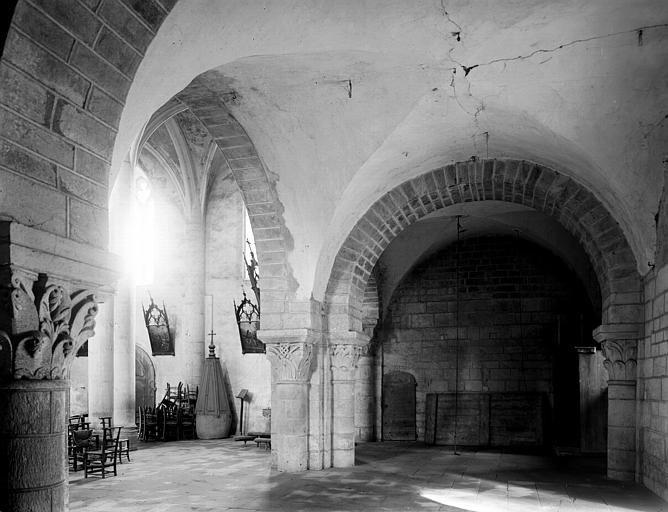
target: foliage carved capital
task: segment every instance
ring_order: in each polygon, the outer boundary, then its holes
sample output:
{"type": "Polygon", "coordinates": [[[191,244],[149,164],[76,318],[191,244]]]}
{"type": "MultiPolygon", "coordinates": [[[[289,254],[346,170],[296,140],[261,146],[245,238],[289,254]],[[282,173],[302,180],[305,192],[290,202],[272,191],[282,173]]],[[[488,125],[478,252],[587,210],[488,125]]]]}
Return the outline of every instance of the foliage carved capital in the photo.
{"type": "Polygon", "coordinates": [[[0,374],[3,378],[24,379],[60,379],[65,378],[76,352],[87,339],[94,335],[95,317],[97,313],[97,304],[94,294],[88,290],[79,290],[70,295],[63,286],[50,284],[44,279],[35,283],[31,289],[25,282],[12,280],[13,291],[10,293],[14,309],[20,313],[20,321],[14,321],[10,332],[0,331],[0,374]]]}
{"type": "Polygon", "coordinates": [[[355,376],[355,372],[359,359],[363,352],[363,346],[352,344],[334,344],[330,346],[330,359],[333,376],[335,380],[353,380],[355,376]]]}
{"type": "Polygon", "coordinates": [[[636,380],[637,358],[637,340],[610,339],[601,343],[601,347],[604,357],[604,366],[608,372],[609,380],[636,380]]]}
{"type": "Polygon", "coordinates": [[[276,382],[307,382],[311,377],[314,352],[313,344],[304,342],[289,342],[287,343],[276,343],[268,344],[266,350],[267,356],[271,363],[273,376],[276,382]]]}

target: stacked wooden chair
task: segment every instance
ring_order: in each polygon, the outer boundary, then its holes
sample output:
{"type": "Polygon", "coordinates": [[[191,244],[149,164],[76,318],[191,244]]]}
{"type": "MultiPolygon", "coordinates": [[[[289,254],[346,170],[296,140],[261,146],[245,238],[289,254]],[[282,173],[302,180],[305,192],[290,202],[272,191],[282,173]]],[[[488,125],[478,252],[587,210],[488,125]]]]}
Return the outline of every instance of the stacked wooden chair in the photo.
{"type": "Polygon", "coordinates": [[[139,413],[137,422],[139,430],[139,439],[143,441],[155,440],[186,439],[196,437],[196,421],[195,408],[198,392],[198,387],[193,392],[187,386],[180,382],[177,387],[172,387],[168,382],[164,396],[157,407],[139,407],[139,413]]]}

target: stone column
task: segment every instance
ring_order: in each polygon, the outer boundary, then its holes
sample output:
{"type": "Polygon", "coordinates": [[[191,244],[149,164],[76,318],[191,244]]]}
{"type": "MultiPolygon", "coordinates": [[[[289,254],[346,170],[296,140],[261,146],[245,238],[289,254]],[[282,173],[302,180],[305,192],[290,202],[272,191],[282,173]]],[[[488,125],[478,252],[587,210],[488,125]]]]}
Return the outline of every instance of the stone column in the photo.
{"type": "Polygon", "coordinates": [[[96,331],[94,336],[88,344],[88,403],[89,419],[93,427],[99,426],[99,417],[114,416],[114,297],[110,295],[100,296],[99,311],[96,324],[96,331]]]}
{"type": "Polygon", "coordinates": [[[355,375],[362,348],[358,345],[343,343],[332,343],[330,347],[330,356],[332,375],[332,414],[333,418],[332,425],[332,467],[347,467],[354,466],[355,456],[355,424],[354,420],[355,404],[355,375]]]}
{"type": "MultiPolygon", "coordinates": [[[[135,169],[127,157],[119,168],[115,184],[110,196],[110,210],[114,218],[110,225],[110,249],[122,257],[124,261],[125,272],[117,284],[117,291],[113,299],[113,308],[111,315],[113,330],[110,337],[114,353],[110,359],[111,369],[112,408],[114,425],[123,427],[130,430],[136,429],[135,422],[135,341],[134,337],[136,318],[136,285],[134,281],[133,262],[131,257],[133,241],[130,235],[132,222],[137,221],[132,214],[136,207],[134,178],[135,169]]],[[[108,350],[108,340],[104,340],[103,347],[108,350]]],[[[109,378],[108,369],[105,368],[105,378],[109,378]]],[[[93,384],[96,377],[92,374],[93,384]]],[[[123,438],[128,435],[124,431],[123,438]]]]}
{"type": "Polygon", "coordinates": [[[602,352],[605,358],[604,365],[608,373],[608,425],[607,448],[607,470],[608,478],[618,480],[633,481],[635,477],[636,451],[636,387],[637,353],[637,337],[630,338],[628,332],[614,331],[608,326],[600,326],[594,333],[594,338],[601,343],[602,352]]]}
{"type": "Polygon", "coordinates": [[[183,248],[185,258],[190,262],[190,268],[186,286],[184,290],[183,308],[184,348],[186,352],[186,383],[193,389],[200,384],[206,352],[205,347],[205,334],[204,315],[205,299],[204,294],[205,286],[204,228],[201,221],[192,221],[187,224],[183,248]]]}
{"type": "Polygon", "coordinates": [[[271,429],[273,457],[278,471],[296,472],[308,470],[309,451],[308,446],[309,422],[309,386],[315,349],[314,344],[304,341],[270,342],[264,337],[263,339],[267,344],[267,354],[272,366],[272,418],[271,429]]]}
{"type": "Polygon", "coordinates": [[[136,432],[135,405],[135,389],[136,385],[135,364],[134,314],[136,310],[134,296],[127,293],[127,287],[122,280],[119,287],[120,291],[116,296],[114,301],[113,370],[113,412],[114,426],[123,426],[123,436],[133,436],[136,432]]]}
{"type": "Polygon", "coordinates": [[[371,344],[363,346],[358,365],[355,387],[355,419],[356,441],[361,442],[373,441],[374,437],[375,403],[375,379],[374,356],[371,348],[371,344]]]}
{"type": "Polygon", "coordinates": [[[0,305],[0,413],[0,510],[7,512],[35,510],[64,511],[68,508],[67,463],[67,424],[69,393],[69,381],[65,378],[76,352],[93,333],[94,321],[97,310],[94,296],[90,291],[82,290],[69,294],[62,285],[51,283],[45,274],[31,275],[17,273],[7,267],[0,269],[2,291],[0,305]]]}

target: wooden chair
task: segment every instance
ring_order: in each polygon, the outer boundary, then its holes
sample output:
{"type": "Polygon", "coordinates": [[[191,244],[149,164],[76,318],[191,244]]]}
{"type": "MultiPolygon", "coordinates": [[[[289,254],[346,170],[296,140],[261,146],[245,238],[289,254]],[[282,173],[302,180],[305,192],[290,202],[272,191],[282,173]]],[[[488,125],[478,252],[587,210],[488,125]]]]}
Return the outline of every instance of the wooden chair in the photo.
{"type": "MultiPolygon", "coordinates": [[[[118,450],[120,434],[122,427],[109,427],[108,431],[116,434],[111,436],[111,441],[109,445],[103,442],[100,450],[86,450],[84,453],[84,463],[85,479],[90,474],[94,474],[99,473],[103,479],[106,473],[112,469],[115,476],[117,475],[117,468],[118,450]]],[[[105,428],[105,434],[108,432],[105,428]]]]}
{"type": "Polygon", "coordinates": [[[195,418],[193,414],[187,409],[179,409],[178,414],[177,429],[178,427],[177,438],[180,439],[195,439],[195,418]]]}
{"type": "Polygon", "coordinates": [[[92,449],[94,450],[99,448],[99,437],[94,434],[92,430],[69,428],[68,447],[68,456],[69,460],[72,464],[74,472],[78,471],[78,463],[81,462],[83,466],[84,455],[87,450],[92,449]]]}
{"type": "Polygon", "coordinates": [[[142,424],[141,439],[144,441],[148,441],[154,439],[158,439],[159,436],[158,431],[158,415],[156,409],[149,407],[144,407],[141,412],[142,414],[142,424]]]}
{"type": "Polygon", "coordinates": [[[178,439],[178,408],[166,408],[160,408],[159,421],[159,425],[160,439],[164,441],[171,439],[178,439]]]}
{"type": "MultiPolygon", "coordinates": [[[[99,417],[102,423],[103,437],[105,446],[110,446],[114,444],[113,435],[109,434],[113,430],[112,417],[99,417]]],[[[124,453],[128,461],[130,461],[129,450],[130,452],[130,447],[129,438],[122,438],[118,440],[118,452],[119,460],[122,464],[122,457],[124,453]]]]}

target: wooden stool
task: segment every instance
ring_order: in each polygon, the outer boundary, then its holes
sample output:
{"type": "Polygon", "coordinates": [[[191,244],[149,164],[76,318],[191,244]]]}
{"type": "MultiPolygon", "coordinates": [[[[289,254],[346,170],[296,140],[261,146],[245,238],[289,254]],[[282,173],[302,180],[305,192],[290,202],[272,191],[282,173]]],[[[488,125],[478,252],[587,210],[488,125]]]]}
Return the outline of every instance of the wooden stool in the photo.
{"type": "Polygon", "coordinates": [[[271,448],[271,440],[270,438],[262,437],[258,437],[253,440],[256,442],[258,448],[262,446],[265,450],[270,450],[271,448]]]}

